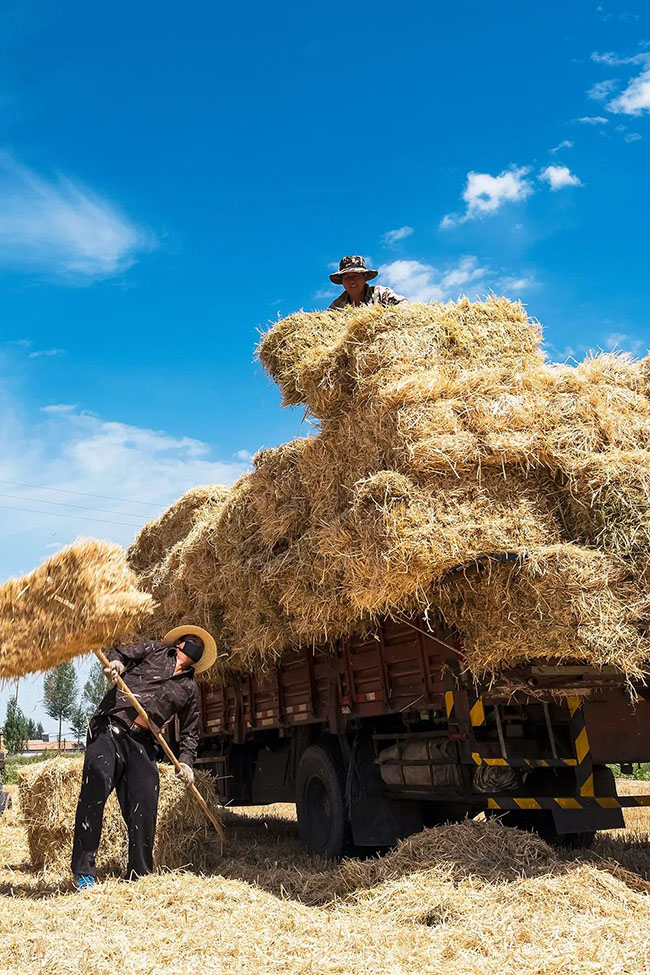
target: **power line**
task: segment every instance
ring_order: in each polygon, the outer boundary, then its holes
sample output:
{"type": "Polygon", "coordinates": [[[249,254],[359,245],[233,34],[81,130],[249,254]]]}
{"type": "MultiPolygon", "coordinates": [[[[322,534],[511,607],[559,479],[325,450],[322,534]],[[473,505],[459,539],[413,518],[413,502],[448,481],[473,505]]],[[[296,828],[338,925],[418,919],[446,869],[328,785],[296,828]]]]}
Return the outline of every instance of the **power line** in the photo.
{"type": "Polygon", "coordinates": [[[133,504],[140,504],[152,506],[160,508],[165,506],[164,504],[138,500],[92,494],[93,493],[82,492],[39,485],[28,484],[23,482],[17,482],[10,480],[0,479],[0,483],[37,489],[81,496],[121,502],[133,504]]]}
{"type": "Polygon", "coordinates": [[[133,528],[140,528],[142,525],[131,523],[117,522],[103,519],[99,519],[57,512],[48,512],[41,509],[22,508],[0,504],[0,508],[10,510],[37,513],[48,517],[53,516],[62,517],[71,520],[82,520],[106,524],[116,525],[120,525],[133,528]]]}
{"type": "Polygon", "coordinates": [[[51,501],[47,499],[43,499],[20,496],[0,492],[0,497],[29,502],[61,506],[68,507],[80,510],[88,510],[118,515],[120,516],[137,517],[136,513],[127,513],[110,509],[106,509],[72,504],[71,503],[51,501]]]}

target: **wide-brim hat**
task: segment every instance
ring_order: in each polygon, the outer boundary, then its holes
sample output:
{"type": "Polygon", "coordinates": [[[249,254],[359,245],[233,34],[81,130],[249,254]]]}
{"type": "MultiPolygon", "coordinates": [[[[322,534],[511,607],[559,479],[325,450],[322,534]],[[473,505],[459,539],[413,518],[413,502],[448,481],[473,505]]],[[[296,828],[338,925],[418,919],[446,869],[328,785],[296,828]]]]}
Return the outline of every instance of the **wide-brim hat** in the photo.
{"type": "Polygon", "coordinates": [[[350,255],[342,258],[339,263],[338,271],[334,272],[329,276],[331,281],[336,284],[341,284],[344,274],[354,273],[363,274],[366,280],[370,280],[378,276],[378,271],[366,267],[365,257],[358,255],[350,255]]]}
{"type": "Polygon", "coordinates": [[[169,631],[163,638],[162,642],[170,646],[175,646],[182,636],[196,636],[200,637],[203,643],[204,647],[203,653],[199,661],[193,665],[195,674],[201,673],[206,670],[214,664],[217,658],[217,650],[216,643],[213,637],[202,627],[190,624],[182,624],[169,631]]]}

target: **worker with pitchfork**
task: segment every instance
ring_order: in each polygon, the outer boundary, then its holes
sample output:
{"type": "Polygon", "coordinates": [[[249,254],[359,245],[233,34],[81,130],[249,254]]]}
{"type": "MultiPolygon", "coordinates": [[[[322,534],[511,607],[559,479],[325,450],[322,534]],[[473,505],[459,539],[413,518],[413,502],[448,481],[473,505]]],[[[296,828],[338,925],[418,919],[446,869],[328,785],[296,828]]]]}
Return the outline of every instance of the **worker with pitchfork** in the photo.
{"type": "Polygon", "coordinates": [[[110,650],[107,655],[110,665],[103,670],[112,687],[103,698],[90,720],[80,794],[76,815],[71,868],[80,891],[92,887],[96,876],[95,859],[100,840],[104,805],[114,788],[128,831],[128,854],[127,879],[134,879],[153,871],[153,850],[159,791],[159,778],[156,762],[156,742],[145,722],[116,683],[119,676],[148,714],[152,726],[159,729],[176,714],[179,719],[179,773],[188,786],[194,781],[193,765],[198,745],[200,721],[199,690],[194,677],[214,664],[217,656],[216,644],[212,636],[201,627],[185,624],[167,632],[162,641],[146,642],[110,650]]]}
{"type": "Polygon", "coordinates": [[[341,258],[338,270],[330,275],[330,279],[333,283],[343,285],[345,291],[329,305],[329,310],[339,310],[347,307],[372,304],[380,304],[386,306],[409,302],[407,298],[397,294],[387,287],[383,286],[369,286],[367,282],[377,277],[379,271],[367,268],[365,258],[359,255],[352,255],[341,258]]]}

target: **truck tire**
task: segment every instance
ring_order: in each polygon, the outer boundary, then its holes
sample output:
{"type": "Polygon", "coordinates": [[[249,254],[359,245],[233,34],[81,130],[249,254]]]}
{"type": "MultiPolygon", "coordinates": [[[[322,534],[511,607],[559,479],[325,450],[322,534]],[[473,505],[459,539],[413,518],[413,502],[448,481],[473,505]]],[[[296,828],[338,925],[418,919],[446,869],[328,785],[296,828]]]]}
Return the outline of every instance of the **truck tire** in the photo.
{"type": "Polygon", "coordinates": [[[350,825],[346,810],[345,795],[345,776],[342,762],[335,747],[328,745],[311,745],[302,754],[297,771],[296,788],[297,814],[299,834],[309,853],[331,859],[338,859],[348,851],[351,841],[350,825]]]}

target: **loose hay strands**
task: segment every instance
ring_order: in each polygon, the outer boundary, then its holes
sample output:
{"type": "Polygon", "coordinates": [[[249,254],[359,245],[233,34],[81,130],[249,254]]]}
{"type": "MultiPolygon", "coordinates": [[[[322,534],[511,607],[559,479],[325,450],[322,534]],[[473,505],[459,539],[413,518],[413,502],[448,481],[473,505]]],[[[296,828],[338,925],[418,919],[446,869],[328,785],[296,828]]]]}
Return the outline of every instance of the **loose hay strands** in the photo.
{"type": "Polygon", "coordinates": [[[3,950],[1,965],[14,975],[30,975],[35,970],[57,975],[113,975],[116,970],[127,975],[150,971],[203,975],[215,972],[236,975],[252,972],[327,975],[412,975],[441,969],[448,975],[582,975],[586,972],[632,975],[649,970],[650,899],[627,884],[636,882],[622,869],[618,878],[595,862],[563,861],[540,840],[490,821],[434,828],[400,845],[395,852],[368,862],[349,861],[338,867],[295,856],[283,825],[267,818],[261,822],[232,813],[242,820],[240,851],[230,850],[231,860],[218,860],[219,872],[204,877],[183,871],[158,873],[134,883],[108,879],[83,896],[58,892],[52,879],[25,869],[19,844],[5,838],[17,829],[13,822],[0,820],[0,928],[3,950]]]}
{"type": "Polygon", "coordinates": [[[151,596],[138,589],[136,576],[127,566],[124,550],[116,544],[92,540],[81,540],[57,553],[29,575],[9,580],[0,587],[0,678],[18,676],[51,668],[82,653],[127,641],[153,612],[151,596]]]}
{"type": "MultiPolygon", "coordinates": [[[[34,867],[52,874],[68,871],[71,857],[76,807],[80,791],[83,759],[59,757],[22,770],[19,776],[20,806],[27,833],[30,856],[34,867]]],[[[154,865],[156,869],[171,869],[188,866],[198,870],[203,868],[214,845],[214,832],[207,826],[205,816],[185,786],[169,765],[161,765],[158,813],[154,851],[154,865]]],[[[98,854],[98,868],[101,873],[125,873],[127,858],[127,833],[115,794],[108,799],[104,814],[101,841],[98,854]]],[[[217,802],[213,779],[208,773],[196,772],[196,784],[207,803],[216,808],[217,802]]]]}

